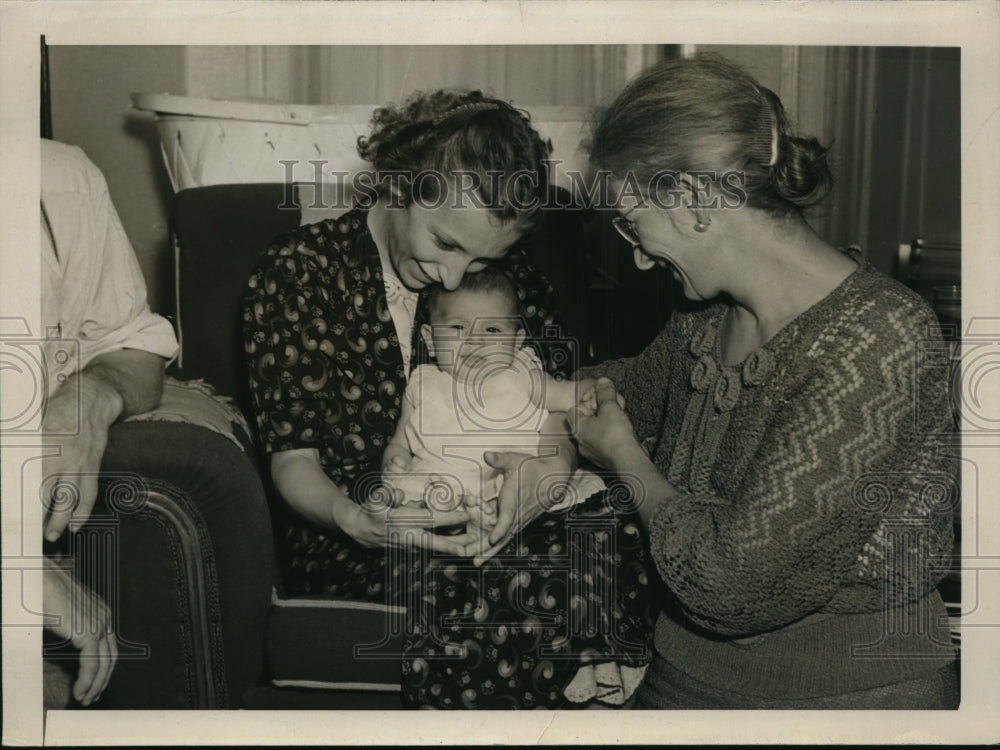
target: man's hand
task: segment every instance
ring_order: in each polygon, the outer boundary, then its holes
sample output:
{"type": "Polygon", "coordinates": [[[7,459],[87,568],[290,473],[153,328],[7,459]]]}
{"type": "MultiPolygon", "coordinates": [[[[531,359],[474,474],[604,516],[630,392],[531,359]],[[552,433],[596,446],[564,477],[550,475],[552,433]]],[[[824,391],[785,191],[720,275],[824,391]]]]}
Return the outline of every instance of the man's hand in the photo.
{"type": "Polygon", "coordinates": [[[98,379],[79,374],[65,384],[46,404],[42,429],[46,448],[55,449],[43,458],[43,487],[49,503],[45,525],[45,538],[50,541],[58,540],[69,523],[74,530],[89,517],[97,496],[98,475],[107,440],[108,429],[122,411],[122,398],[115,390],[98,379]]]}
{"type": "Polygon", "coordinates": [[[43,608],[48,621],[46,627],[59,636],[71,642],[79,651],[79,672],[73,688],[73,697],[85,707],[97,700],[107,686],[117,659],[118,651],[109,609],[102,599],[74,579],[70,573],[46,557],[43,582],[43,608]]]}
{"type": "Polygon", "coordinates": [[[42,426],[45,444],[55,449],[43,459],[43,488],[48,491],[49,504],[44,530],[46,540],[56,541],[69,524],[74,530],[88,519],[97,496],[98,474],[106,445],[109,428],[118,418],[150,410],[156,407],[162,395],[164,358],[146,351],[123,349],[97,357],[84,369],[70,377],[47,402],[42,426]]]}

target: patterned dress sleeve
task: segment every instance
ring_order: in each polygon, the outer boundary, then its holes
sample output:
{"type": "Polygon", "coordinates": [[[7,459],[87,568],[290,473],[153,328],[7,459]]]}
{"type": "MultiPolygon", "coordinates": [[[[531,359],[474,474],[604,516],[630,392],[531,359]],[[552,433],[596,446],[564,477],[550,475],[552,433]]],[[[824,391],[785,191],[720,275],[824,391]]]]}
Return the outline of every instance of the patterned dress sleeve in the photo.
{"type": "Polygon", "coordinates": [[[331,374],[323,364],[332,360],[328,356],[321,362],[309,354],[318,352],[319,343],[329,327],[325,320],[315,317],[309,303],[318,290],[313,287],[317,269],[315,257],[308,253],[300,252],[302,239],[294,234],[280,238],[268,249],[249,280],[244,299],[245,350],[252,398],[262,445],[267,453],[318,446],[329,426],[325,401],[331,374]]]}
{"type": "Polygon", "coordinates": [[[245,349],[253,401],[263,447],[268,452],[317,447],[326,473],[339,482],[351,482],[364,472],[378,467],[384,447],[394,428],[402,396],[401,357],[384,298],[350,232],[361,219],[343,219],[332,225],[311,225],[279,238],[267,251],[249,281],[244,300],[245,349]]]}
{"type": "Polygon", "coordinates": [[[691,620],[711,631],[729,636],[759,633],[783,626],[822,608],[858,612],[899,605],[925,596],[941,578],[932,569],[933,557],[949,553],[953,531],[950,506],[929,500],[950,484],[952,464],[936,450],[936,439],[950,427],[946,387],[938,371],[915,368],[918,341],[924,340],[930,318],[892,313],[874,325],[849,319],[835,335],[818,338],[805,356],[811,360],[796,384],[778,397],[745,475],[735,479],[737,491],[725,499],[715,494],[682,492],[666,501],[654,513],[650,526],[651,551],[659,572],[691,620]],[[901,542],[890,526],[903,518],[914,531],[901,542]]]}

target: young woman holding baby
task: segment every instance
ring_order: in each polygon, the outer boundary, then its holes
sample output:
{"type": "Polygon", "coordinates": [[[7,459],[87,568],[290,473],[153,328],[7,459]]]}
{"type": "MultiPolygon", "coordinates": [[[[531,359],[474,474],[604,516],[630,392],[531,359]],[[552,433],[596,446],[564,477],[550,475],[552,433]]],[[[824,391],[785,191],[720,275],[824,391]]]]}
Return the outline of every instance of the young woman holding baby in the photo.
{"type": "Polygon", "coordinates": [[[516,451],[486,452],[484,470],[504,475],[498,509],[492,523],[470,523],[480,506],[468,506],[458,497],[420,504],[396,503],[381,480],[384,453],[400,422],[404,394],[419,358],[426,303],[418,304],[419,291],[433,285],[456,291],[467,276],[497,264],[515,284],[529,335],[554,320],[548,287],[517,244],[539,221],[547,193],[546,148],[525,114],[502,101],[474,92],[439,91],[375,111],[372,133],[359,141],[359,152],[386,181],[377,181],[371,201],[334,220],[303,227],[274,241],[249,281],[244,308],[247,360],[260,433],[276,489],[292,511],[280,519],[279,559],[287,592],[389,603],[421,602],[411,609],[401,672],[405,705],[450,708],[562,707],[595,701],[598,681],[615,683],[600,696],[605,703],[622,703],[631,695],[649,659],[645,554],[636,516],[621,519],[599,498],[578,510],[591,516],[581,532],[567,530],[569,513],[542,515],[553,488],[572,475],[577,461],[560,412],[548,415],[536,455],[516,451]],[[387,550],[406,541],[401,553],[387,550]]]}

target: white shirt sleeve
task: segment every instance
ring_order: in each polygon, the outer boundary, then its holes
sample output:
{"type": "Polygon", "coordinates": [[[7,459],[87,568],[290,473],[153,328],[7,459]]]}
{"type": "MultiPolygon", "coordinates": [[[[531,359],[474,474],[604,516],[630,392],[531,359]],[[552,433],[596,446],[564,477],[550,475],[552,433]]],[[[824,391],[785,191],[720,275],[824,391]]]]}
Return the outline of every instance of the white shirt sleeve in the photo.
{"type": "MultiPolygon", "coordinates": [[[[169,321],[150,310],[141,269],[110,198],[104,177],[79,148],[43,139],[41,149],[42,257],[42,312],[45,337],[56,336],[79,347],[79,359],[74,362],[46,362],[54,371],[82,369],[97,356],[125,348],[147,351],[169,359],[177,353],[177,340],[169,321]]],[[[50,392],[57,384],[57,378],[50,378],[50,392]]]]}

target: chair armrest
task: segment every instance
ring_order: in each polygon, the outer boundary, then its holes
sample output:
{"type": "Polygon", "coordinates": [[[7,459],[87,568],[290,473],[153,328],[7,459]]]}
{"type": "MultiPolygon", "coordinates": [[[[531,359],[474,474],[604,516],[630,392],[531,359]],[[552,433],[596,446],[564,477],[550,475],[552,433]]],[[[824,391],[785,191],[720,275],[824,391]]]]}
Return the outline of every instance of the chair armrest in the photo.
{"type": "Polygon", "coordinates": [[[220,402],[206,391],[168,383],[168,389],[184,388],[191,403],[182,408],[165,393],[164,411],[112,426],[103,461],[99,500],[90,522],[73,539],[83,547],[75,552],[79,573],[104,595],[115,617],[121,657],[100,705],[110,708],[221,708],[238,706],[242,694],[262,680],[263,642],[273,576],[273,542],[265,491],[238,421],[225,430],[222,422],[204,419],[220,402]],[[80,570],[81,560],[97,570],[80,570]]]}

